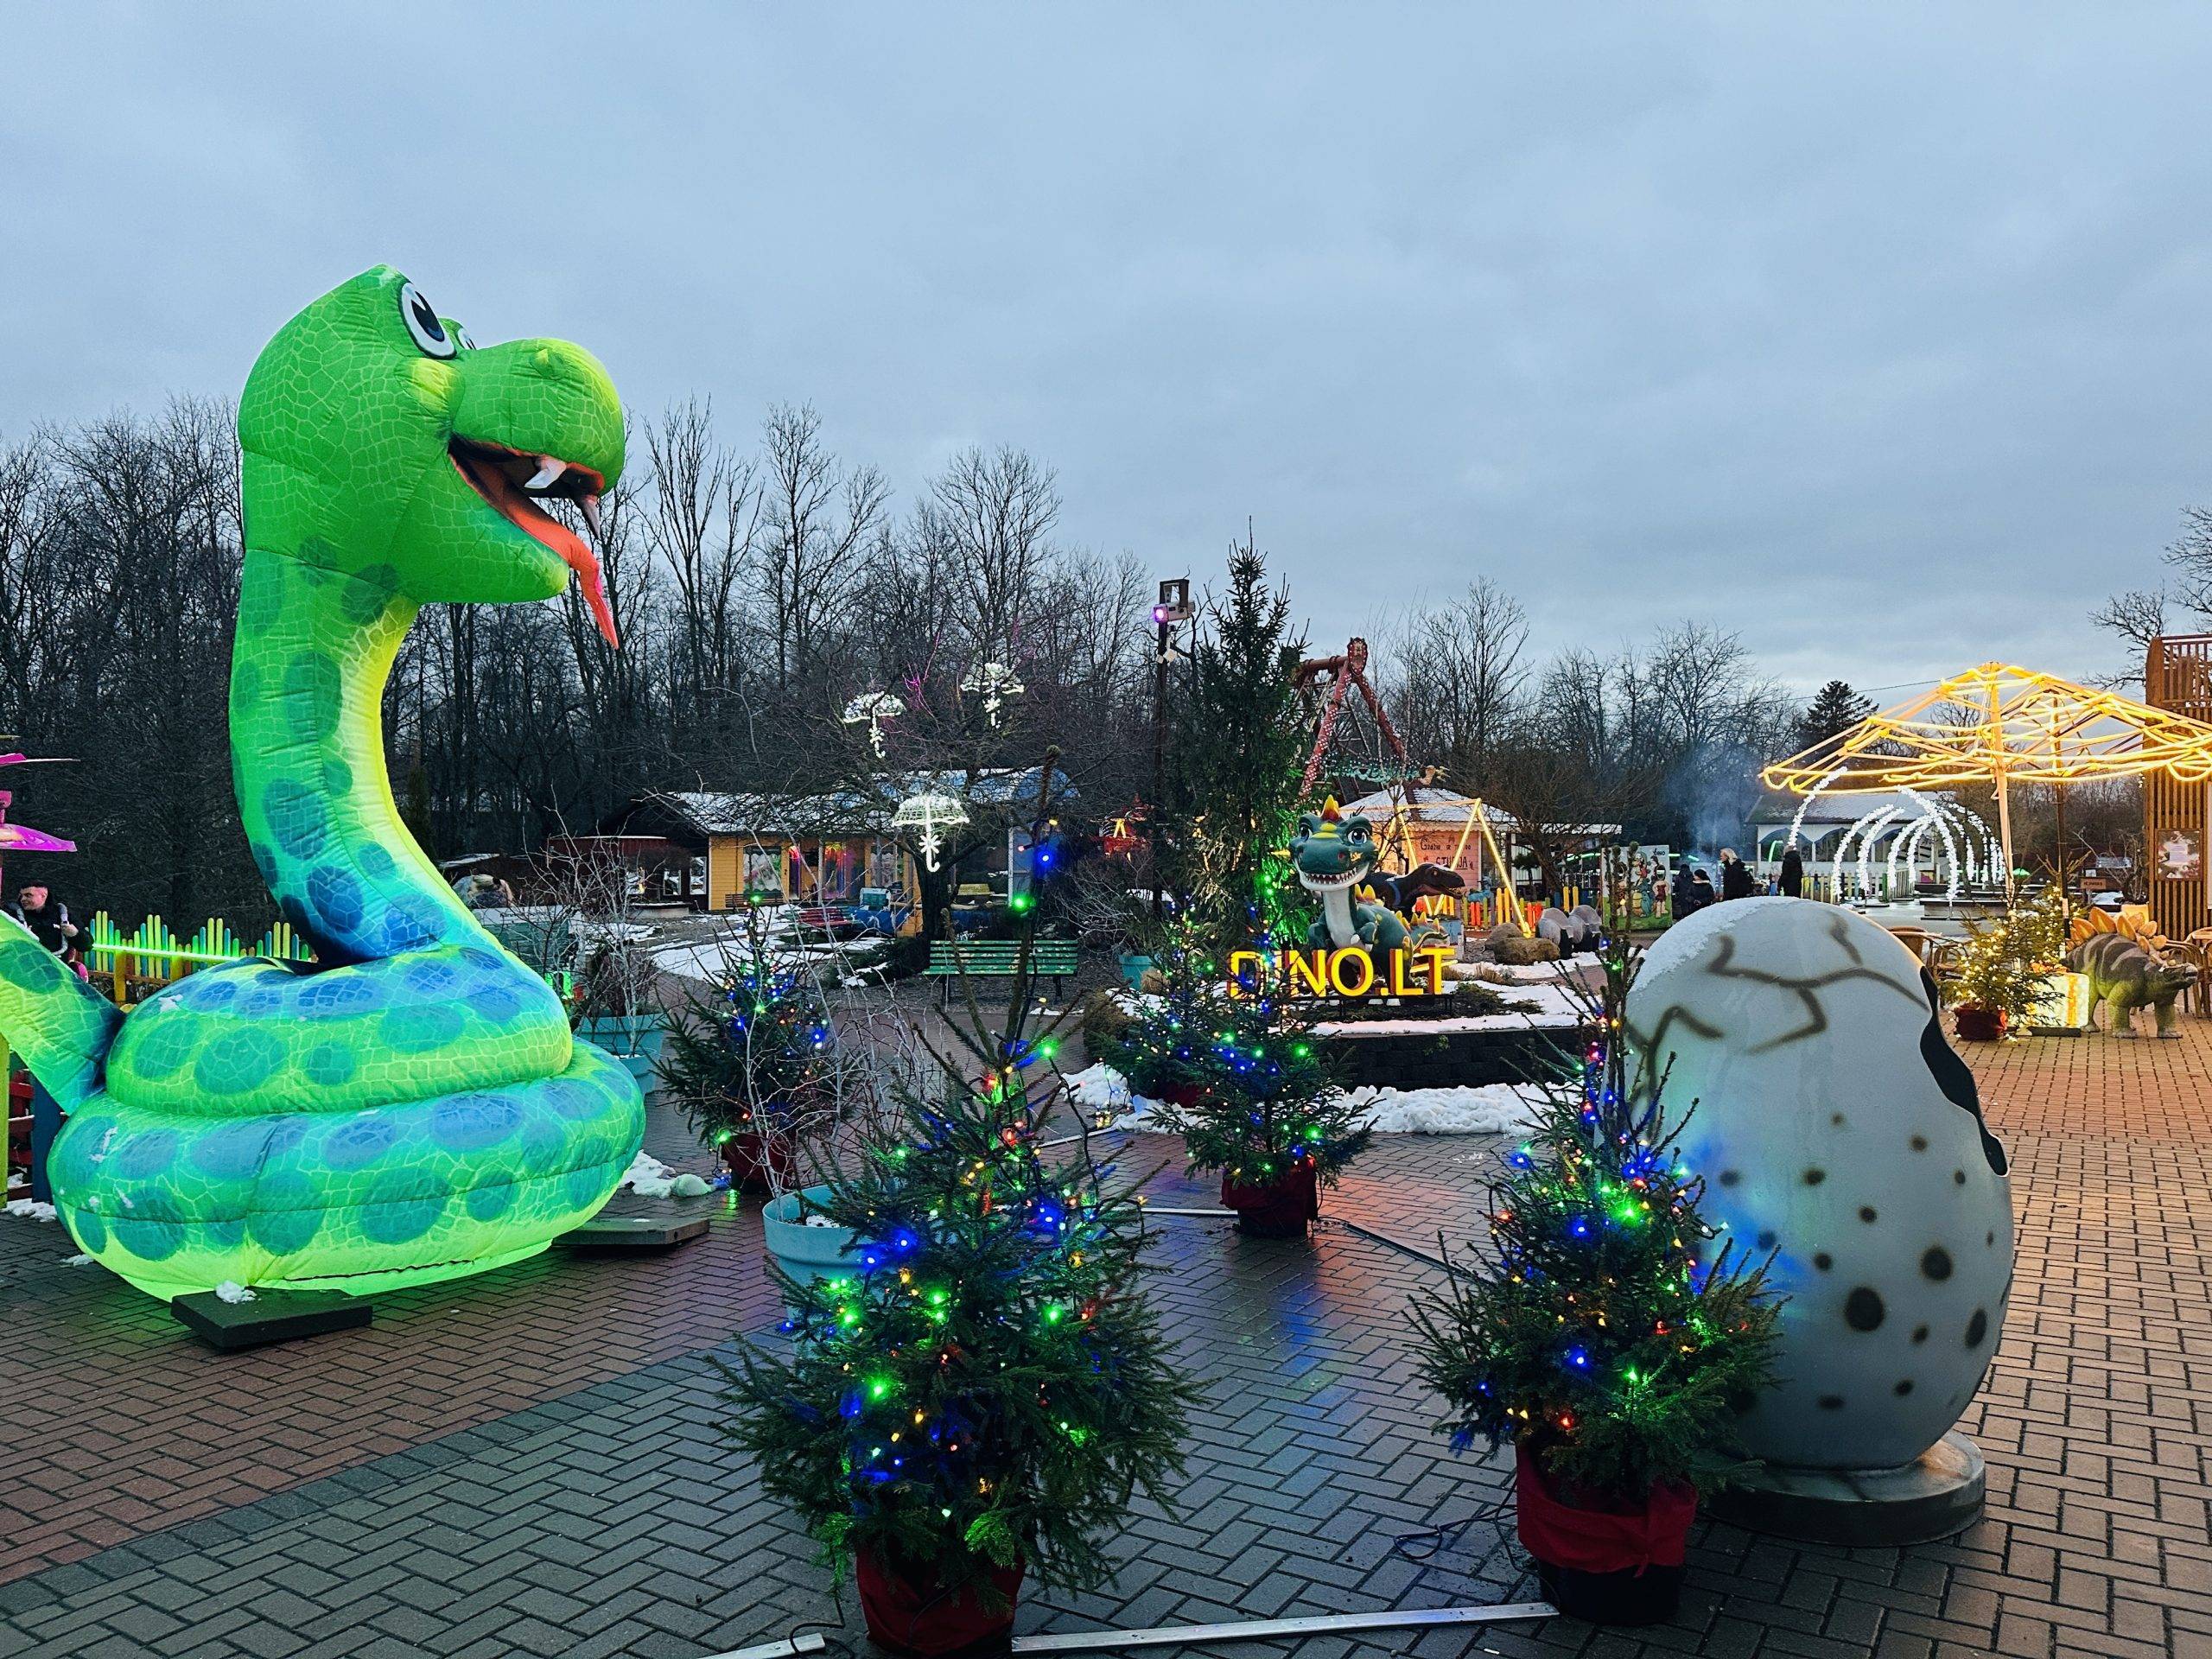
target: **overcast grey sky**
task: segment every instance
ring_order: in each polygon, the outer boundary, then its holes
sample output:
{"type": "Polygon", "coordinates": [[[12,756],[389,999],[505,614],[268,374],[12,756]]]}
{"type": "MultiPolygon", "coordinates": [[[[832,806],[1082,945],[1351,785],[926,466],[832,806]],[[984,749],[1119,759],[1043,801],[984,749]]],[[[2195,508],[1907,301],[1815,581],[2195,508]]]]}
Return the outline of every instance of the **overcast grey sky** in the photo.
{"type": "Polygon", "coordinates": [[[1992,656],[2075,673],[2118,662],[2084,618],[2111,588],[2151,585],[2184,504],[2212,501],[2211,8],[2107,6],[1404,7],[608,5],[601,4],[11,7],[0,45],[0,436],[183,392],[232,394],[261,343],[297,306],[371,263],[397,264],[480,340],[556,333],[593,347],[637,410],[701,392],[739,436],[776,400],[812,401],[840,448],[884,467],[906,499],[944,457],[970,442],[1026,446],[1059,470],[1065,539],[1205,577],[1249,514],[1323,640],[1487,570],[1524,595],[1542,645],[1611,644],[1690,612],[1736,626],[1772,673],[1802,688],[1838,673],[1869,687],[1932,677],[1992,656]]]}

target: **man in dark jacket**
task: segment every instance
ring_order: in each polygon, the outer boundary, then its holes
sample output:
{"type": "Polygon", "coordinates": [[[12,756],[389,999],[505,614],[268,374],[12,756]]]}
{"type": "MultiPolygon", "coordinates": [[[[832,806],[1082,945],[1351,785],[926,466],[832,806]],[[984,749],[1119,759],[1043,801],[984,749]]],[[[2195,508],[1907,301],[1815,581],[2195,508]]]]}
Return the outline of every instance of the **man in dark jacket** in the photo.
{"type": "Polygon", "coordinates": [[[1780,861],[1777,891],[1783,895],[1795,898],[1802,896],[1804,874],[1802,855],[1794,841],[1784,851],[1780,861]]]}
{"type": "Polygon", "coordinates": [[[1754,891],[1754,883],[1748,867],[1738,856],[1733,849],[1722,849],[1719,856],[1721,869],[1721,899],[1730,900],[1751,897],[1754,891]]]}
{"type": "Polygon", "coordinates": [[[67,905],[53,898],[47,886],[31,881],[20,887],[16,899],[6,906],[6,912],[34,934],[50,950],[73,964],[80,956],[80,929],[71,921],[67,905]]]}

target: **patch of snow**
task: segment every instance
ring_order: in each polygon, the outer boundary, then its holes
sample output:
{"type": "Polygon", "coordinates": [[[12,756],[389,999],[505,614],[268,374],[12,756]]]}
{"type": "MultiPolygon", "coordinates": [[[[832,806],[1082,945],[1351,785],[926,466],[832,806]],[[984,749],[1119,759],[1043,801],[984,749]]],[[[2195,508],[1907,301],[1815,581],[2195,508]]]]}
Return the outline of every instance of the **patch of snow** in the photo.
{"type": "Polygon", "coordinates": [[[711,1190],[708,1181],[695,1173],[685,1172],[676,1176],[671,1185],[671,1192],[673,1196],[683,1198],[703,1197],[711,1190]]]}
{"type": "Polygon", "coordinates": [[[820,1228],[831,1228],[836,1224],[825,1216],[813,1212],[808,1212],[802,1219],[801,1224],[807,1227],[820,1228]]]}
{"type": "Polygon", "coordinates": [[[1125,1079],[1116,1070],[1101,1060],[1065,1078],[1071,1101],[1090,1113],[1127,1110],[1131,1096],[1125,1079]]]}
{"type": "MultiPolygon", "coordinates": [[[[1529,1085],[1496,1084],[1402,1090],[1366,1086],[1351,1091],[1351,1099],[1361,1109],[1361,1123],[1380,1134],[1495,1134],[1516,1132],[1529,1127],[1537,1091],[1529,1085]]],[[[1088,1113],[1112,1116],[1109,1127],[1118,1131],[1166,1132],[1157,1113],[1160,1102],[1131,1093],[1124,1077],[1110,1065],[1100,1061],[1068,1078],[1072,1100],[1088,1113]]]]}
{"type": "Polygon", "coordinates": [[[5,1205],[5,1212],[11,1217],[26,1217],[46,1223],[54,1222],[58,1217],[54,1204],[27,1198],[10,1200],[5,1205]]]}
{"type": "Polygon", "coordinates": [[[81,1253],[65,1259],[64,1265],[74,1267],[81,1267],[93,1265],[96,1259],[90,1255],[81,1253]]]}
{"type": "Polygon", "coordinates": [[[629,1168],[617,1182],[616,1191],[627,1190],[644,1197],[668,1197],[673,1190],[674,1173],[665,1165],[640,1150],[629,1168]]]}
{"type": "Polygon", "coordinates": [[[235,1305],[253,1301],[257,1299],[255,1291],[237,1281],[226,1280],[219,1283],[214,1288],[214,1294],[224,1303],[235,1305]]]}
{"type": "Polygon", "coordinates": [[[1529,982],[1515,985],[1506,1010],[1497,1014],[1391,1020],[1370,1020],[1318,1022],[1313,1029],[1317,1035],[1330,1037],[1443,1035],[1470,1032],[1568,1028],[1583,1023],[1586,1006],[1575,990],[1560,983],[1529,982]]]}
{"type": "Polygon", "coordinates": [[[617,946],[645,943],[654,937],[655,929],[650,925],[594,919],[579,917],[571,921],[571,931],[581,944],[617,946]]]}
{"type": "Polygon", "coordinates": [[[1520,984],[1553,984],[1563,972],[1572,974],[1597,964],[1599,959],[1595,952],[1579,952],[1558,961],[1528,964],[1487,963],[1478,965],[1486,969],[1479,977],[1490,982],[1520,984]]]}
{"type": "Polygon", "coordinates": [[[1476,1086],[1436,1087],[1405,1090],[1374,1086],[1353,1090],[1352,1098],[1361,1109],[1361,1124],[1375,1132],[1433,1135],[1517,1133],[1531,1126],[1537,1092],[1525,1084],[1495,1084],[1476,1086]]]}

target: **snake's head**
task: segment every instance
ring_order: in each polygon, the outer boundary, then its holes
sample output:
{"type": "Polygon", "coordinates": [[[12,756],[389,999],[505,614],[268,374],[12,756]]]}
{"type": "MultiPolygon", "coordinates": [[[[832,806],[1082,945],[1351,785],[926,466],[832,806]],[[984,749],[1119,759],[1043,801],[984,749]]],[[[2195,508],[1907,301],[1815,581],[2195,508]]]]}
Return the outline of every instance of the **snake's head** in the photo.
{"type": "Polygon", "coordinates": [[[260,355],[242,395],[238,424],[254,518],[246,529],[251,546],[377,582],[416,601],[504,602],[549,598],[563,592],[573,570],[597,625],[611,644],[619,643],[598,561],[589,543],[543,509],[547,499],[570,499],[595,530],[599,496],[615,483],[625,460],[621,405],[606,371],[589,353],[567,341],[534,338],[480,348],[399,272],[380,265],[332,290],[290,320],[260,355]]]}

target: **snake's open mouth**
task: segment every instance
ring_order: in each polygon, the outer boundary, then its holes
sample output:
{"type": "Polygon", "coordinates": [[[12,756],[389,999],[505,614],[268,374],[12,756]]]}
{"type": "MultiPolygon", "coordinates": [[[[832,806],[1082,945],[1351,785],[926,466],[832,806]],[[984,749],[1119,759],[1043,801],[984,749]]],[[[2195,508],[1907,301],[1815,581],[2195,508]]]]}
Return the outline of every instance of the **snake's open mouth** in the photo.
{"type": "Polygon", "coordinates": [[[537,499],[562,499],[574,501],[594,537],[599,531],[599,500],[605,481],[594,470],[549,455],[524,453],[499,444],[454,436],[448,442],[449,454],[458,472],[494,511],[558,556],[575,572],[594,620],[611,646],[620,643],[598,559],[589,544],[536,505],[537,499]]]}

